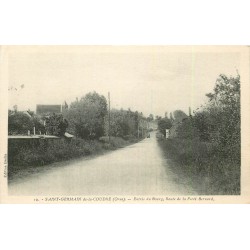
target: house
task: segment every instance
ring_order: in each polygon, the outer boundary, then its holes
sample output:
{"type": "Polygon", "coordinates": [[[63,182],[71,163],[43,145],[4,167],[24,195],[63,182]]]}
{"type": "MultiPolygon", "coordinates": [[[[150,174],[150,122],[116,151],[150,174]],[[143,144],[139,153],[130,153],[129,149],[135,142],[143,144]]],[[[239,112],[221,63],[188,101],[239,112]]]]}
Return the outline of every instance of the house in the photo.
{"type": "Polygon", "coordinates": [[[53,113],[57,114],[61,114],[62,112],[62,105],[45,105],[37,104],[36,109],[36,114],[38,115],[42,115],[53,114],[53,113]]]}
{"type": "Polygon", "coordinates": [[[68,109],[68,105],[66,101],[65,100],[63,105],[56,104],[58,105],[50,105],[52,104],[47,105],[37,104],[36,109],[36,114],[42,116],[52,114],[62,114],[64,110],[66,110],[68,109]]]}

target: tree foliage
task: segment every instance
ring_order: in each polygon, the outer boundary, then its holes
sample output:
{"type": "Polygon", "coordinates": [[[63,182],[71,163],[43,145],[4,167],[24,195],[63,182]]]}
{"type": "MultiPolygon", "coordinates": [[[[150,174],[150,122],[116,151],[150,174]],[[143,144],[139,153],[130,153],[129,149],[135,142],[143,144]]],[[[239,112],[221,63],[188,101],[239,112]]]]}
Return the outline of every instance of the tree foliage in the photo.
{"type": "Polygon", "coordinates": [[[147,121],[151,122],[155,119],[154,118],[153,114],[150,114],[146,119],[147,119],[147,121]]]}
{"type": "Polygon", "coordinates": [[[166,117],[164,118],[159,118],[158,121],[158,129],[165,137],[166,135],[166,129],[170,129],[172,127],[172,123],[170,119],[166,117]]]}
{"type": "Polygon", "coordinates": [[[177,122],[182,122],[182,120],[188,117],[185,113],[186,112],[184,112],[181,110],[176,110],[173,112],[174,118],[174,120],[177,122]]]}
{"type": "Polygon", "coordinates": [[[28,130],[32,131],[34,124],[33,120],[26,114],[22,112],[15,112],[9,111],[8,122],[8,133],[11,134],[27,134],[28,130]]]}
{"type": "Polygon", "coordinates": [[[202,183],[202,187],[204,194],[240,194],[241,161],[240,124],[240,76],[233,77],[224,75],[220,75],[216,81],[213,91],[206,95],[209,99],[207,103],[198,110],[192,115],[178,123],[175,137],[169,140],[164,141],[168,154],[181,164],[183,170],[193,178],[199,179],[202,183]]]}
{"type": "Polygon", "coordinates": [[[85,95],[78,101],[72,102],[69,109],[65,111],[64,115],[69,122],[69,130],[75,135],[85,139],[93,139],[98,138],[104,135],[104,120],[107,113],[107,102],[105,97],[100,95],[96,92],[92,92],[85,95]]]}
{"type": "MultiPolygon", "coordinates": [[[[147,129],[147,119],[142,115],[143,114],[138,112],[134,112],[129,109],[130,110],[122,110],[113,109],[111,110],[110,119],[110,134],[111,136],[127,138],[128,137],[137,137],[138,135],[138,129],[139,131],[139,135],[141,138],[142,134],[143,129],[145,133],[147,129]]],[[[108,134],[108,119],[106,119],[106,134],[108,134]]]]}
{"type": "Polygon", "coordinates": [[[63,136],[66,131],[68,124],[67,120],[63,118],[62,114],[53,114],[47,115],[44,117],[38,116],[34,114],[35,113],[30,111],[24,112],[13,111],[9,110],[8,123],[8,133],[11,135],[27,135],[29,130],[32,135],[35,127],[35,130],[36,134],[43,134],[47,133],[48,135],[52,135],[63,136]],[[45,124],[44,126],[44,122],[45,120],[45,124]]]}
{"type": "Polygon", "coordinates": [[[52,114],[45,118],[45,127],[46,133],[50,135],[63,136],[65,133],[68,126],[68,121],[60,114],[52,114]]]}
{"type": "Polygon", "coordinates": [[[235,77],[228,77],[224,75],[220,75],[216,82],[214,90],[212,93],[207,94],[209,101],[202,111],[196,112],[195,117],[195,125],[198,129],[202,138],[207,140],[216,142],[224,146],[230,146],[240,144],[240,76],[238,75],[235,77]]]}
{"type": "Polygon", "coordinates": [[[212,143],[217,146],[217,150],[229,157],[240,162],[240,76],[233,77],[224,75],[220,75],[216,81],[215,86],[212,92],[206,95],[209,99],[207,104],[203,106],[200,110],[194,112],[194,115],[186,120],[182,124],[178,129],[178,137],[184,138],[189,135],[189,138],[199,137],[201,141],[212,143]]]}

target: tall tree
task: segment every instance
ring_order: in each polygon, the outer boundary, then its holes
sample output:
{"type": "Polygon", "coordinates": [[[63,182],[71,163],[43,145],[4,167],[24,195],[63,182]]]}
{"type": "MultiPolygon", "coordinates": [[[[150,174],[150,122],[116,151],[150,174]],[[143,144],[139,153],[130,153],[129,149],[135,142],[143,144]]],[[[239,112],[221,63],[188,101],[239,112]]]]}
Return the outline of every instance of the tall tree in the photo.
{"type": "Polygon", "coordinates": [[[173,113],[175,121],[181,122],[182,120],[188,117],[186,114],[184,114],[186,113],[181,110],[175,110],[173,113]]]}
{"type": "Polygon", "coordinates": [[[87,94],[78,101],[72,102],[69,109],[65,111],[65,116],[69,122],[69,126],[72,132],[78,136],[82,138],[89,139],[93,139],[98,138],[104,135],[104,120],[107,113],[107,102],[105,97],[95,92],[87,94]]]}
{"type": "Polygon", "coordinates": [[[161,133],[165,136],[166,136],[166,129],[170,129],[172,126],[171,120],[169,118],[165,117],[166,118],[160,118],[158,121],[158,128],[161,133]]]}

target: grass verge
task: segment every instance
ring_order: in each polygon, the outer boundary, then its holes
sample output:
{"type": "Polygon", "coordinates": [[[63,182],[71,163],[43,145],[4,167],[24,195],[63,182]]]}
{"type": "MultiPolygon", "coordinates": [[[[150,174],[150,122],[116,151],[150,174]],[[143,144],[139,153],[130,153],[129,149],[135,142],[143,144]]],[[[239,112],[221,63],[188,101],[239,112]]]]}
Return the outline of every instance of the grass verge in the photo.
{"type": "Polygon", "coordinates": [[[161,148],[168,159],[171,159],[170,166],[175,172],[180,172],[188,178],[194,180],[192,184],[199,194],[204,195],[240,195],[240,157],[236,157],[235,155],[240,155],[240,153],[233,154],[232,152],[236,152],[240,151],[236,145],[237,148],[223,149],[212,143],[202,142],[197,139],[192,139],[194,140],[173,138],[174,139],[160,140],[158,142],[161,148]]]}
{"type": "Polygon", "coordinates": [[[29,168],[47,165],[54,162],[59,162],[86,156],[99,154],[104,153],[111,150],[115,150],[139,141],[135,138],[132,138],[125,140],[122,138],[115,137],[111,137],[110,142],[107,137],[103,137],[98,140],[85,140],[78,138],[74,138],[68,141],[64,139],[48,140],[9,140],[8,147],[8,174],[9,180],[14,178],[16,175],[20,175],[22,171],[29,168]]]}

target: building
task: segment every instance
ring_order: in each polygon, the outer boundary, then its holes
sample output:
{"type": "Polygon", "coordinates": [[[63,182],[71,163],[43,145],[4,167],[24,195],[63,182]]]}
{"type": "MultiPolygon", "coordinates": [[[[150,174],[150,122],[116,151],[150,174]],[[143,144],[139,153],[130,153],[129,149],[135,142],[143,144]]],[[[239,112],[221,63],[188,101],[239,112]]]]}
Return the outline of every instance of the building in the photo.
{"type": "Polygon", "coordinates": [[[37,104],[36,109],[36,114],[39,115],[53,114],[53,113],[57,114],[61,114],[62,112],[62,105],[45,105],[37,104]]]}
{"type": "Polygon", "coordinates": [[[64,110],[68,110],[68,105],[66,101],[65,100],[63,105],[47,105],[37,104],[36,109],[36,114],[39,115],[44,115],[55,114],[53,113],[58,114],[62,114],[64,110]]]}

